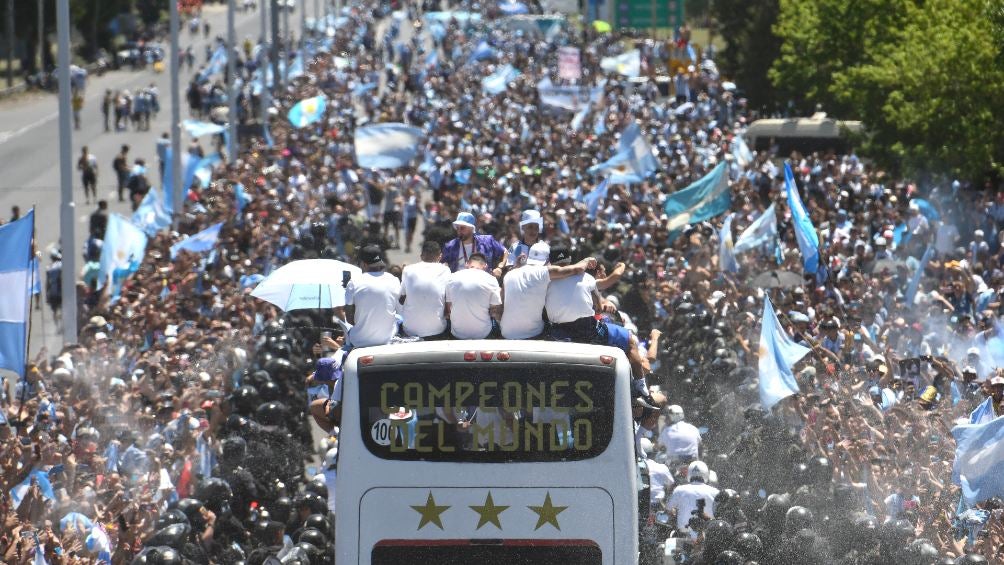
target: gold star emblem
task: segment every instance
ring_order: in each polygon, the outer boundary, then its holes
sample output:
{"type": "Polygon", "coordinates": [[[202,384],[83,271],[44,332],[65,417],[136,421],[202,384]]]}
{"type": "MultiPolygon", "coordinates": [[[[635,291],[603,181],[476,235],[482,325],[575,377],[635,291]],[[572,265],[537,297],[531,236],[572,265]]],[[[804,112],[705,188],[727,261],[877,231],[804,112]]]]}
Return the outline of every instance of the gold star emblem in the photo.
{"type": "Polygon", "coordinates": [[[490,490],[487,495],[484,505],[473,505],[469,507],[479,514],[479,520],[476,529],[479,529],[487,523],[491,523],[501,530],[502,528],[499,517],[502,512],[510,507],[509,506],[495,505],[490,490]]]}
{"type": "Polygon", "coordinates": [[[527,507],[538,515],[538,520],[534,529],[537,530],[545,524],[549,523],[558,530],[560,531],[560,526],[557,519],[558,515],[569,507],[565,506],[553,506],[549,492],[546,495],[543,506],[529,506],[527,507]]]}
{"type": "Polygon", "coordinates": [[[442,530],[444,529],[441,520],[441,514],[451,507],[449,506],[437,506],[430,490],[426,503],[422,506],[411,506],[411,508],[420,514],[421,518],[417,529],[420,530],[427,524],[432,523],[442,530]]]}

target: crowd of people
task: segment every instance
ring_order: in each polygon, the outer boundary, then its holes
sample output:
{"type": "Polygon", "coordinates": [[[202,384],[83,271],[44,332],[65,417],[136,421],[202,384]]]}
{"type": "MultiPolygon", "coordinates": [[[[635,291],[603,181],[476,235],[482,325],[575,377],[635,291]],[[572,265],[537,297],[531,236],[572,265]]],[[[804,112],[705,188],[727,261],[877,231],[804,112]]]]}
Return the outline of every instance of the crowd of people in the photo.
{"type": "MultiPolygon", "coordinates": [[[[215,171],[207,187],[193,183],[177,228],[151,237],[143,263],[114,298],[91,277],[79,282],[80,339],[56,351],[38,350],[23,379],[5,390],[0,442],[0,550],[6,563],[185,563],[325,563],[333,559],[332,477],[337,440],[313,441],[309,415],[323,423],[330,414],[306,402],[305,382],[322,350],[343,346],[332,311],[283,311],[248,296],[257,281],[290,259],[339,258],[357,262],[397,296],[381,312],[364,296],[368,277],[348,281],[347,341],[353,348],[388,342],[397,334],[422,338],[547,338],[615,344],[627,350],[638,383],[635,405],[639,450],[648,458],[653,523],[665,524],[696,563],[1000,563],[1004,502],[990,498],[960,521],[951,428],[990,397],[993,417],[1004,412],[1004,378],[998,375],[998,317],[1004,304],[1004,203],[992,185],[894,178],[854,154],[754,152],[751,159],[736,158],[736,141],[755,116],[707,58],[677,68],[669,97],[652,82],[631,81],[601,71],[600,60],[637,43],[645,68],[666,68],[665,57],[686,47],[561,26],[539,33],[509,27],[494,7],[475,18],[422,19],[440,7],[429,1],[389,15],[352,6],[324,46],[316,46],[302,73],[276,94],[266,135],[241,137],[240,151],[215,171]],[[769,296],[792,339],[812,349],[796,368],[800,392],[764,411],[756,389],[760,315],[769,296]],[[354,161],[353,132],[360,124],[405,121],[427,133],[422,162],[391,170],[363,170],[354,161]],[[712,220],[672,227],[662,205],[670,195],[703,177],[724,160],[729,166],[731,210],[712,220]],[[823,270],[780,287],[762,288],[753,280],[769,268],[801,273],[802,260],[786,201],[780,161],[787,161],[819,236],[823,270]],[[543,103],[537,85],[554,73],[559,46],[581,48],[581,85],[603,87],[585,121],[543,103]],[[615,152],[618,135],[635,123],[652,145],[658,171],[638,183],[604,185],[586,171],[615,152]],[[736,236],[775,204],[778,214],[778,241],[740,254],[738,273],[718,261],[722,223],[728,216],[736,236]],[[323,120],[297,129],[283,118],[295,102],[322,93],[329,99],[323,120]],[[224,224],[212,253],[171,255],[170,245],[219,221],[224,224]],[[504,63],[521,72],[498,94],[484,92],[481,81],[504,63]],[[411,265],[390,264],[388,250],[422,251],[411,265]]],[[[122,196],[129,169],[125,147],[116,169],[122,196]]],[[[260,106],[248,80],[244,112],[252,117],[260,106]]],[[[79,160],[85,186],[94,160],[85,151],[79,160]]],[[[258,63],[252,56],[241,65],[249,79],[258,63]]]]}

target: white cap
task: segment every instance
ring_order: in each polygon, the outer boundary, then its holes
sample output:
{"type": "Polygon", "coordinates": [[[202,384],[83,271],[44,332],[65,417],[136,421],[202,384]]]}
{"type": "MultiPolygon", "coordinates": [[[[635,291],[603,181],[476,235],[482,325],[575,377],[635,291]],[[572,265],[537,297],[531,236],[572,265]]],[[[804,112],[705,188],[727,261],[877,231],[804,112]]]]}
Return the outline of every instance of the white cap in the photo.
{"type": "Polygon", "coordinates": [[[974,231],[974,236],[978,237],[982,237],[984,236],[984,232],[982,229],[978,229],[974,231]]]}
{"type": "Polygon", "coordinates": [[[671,405],[667,408],[667,412],[670,417],[670,420],[675,423],[684,420],[684,412],[681,406],[677,405],[671,405]]]}
{"type": "Polygon", "coordinates": [[[521,213],[520,226],[521,228],[528,224],[537,224],[539,228],[543,229],[543,221],[540,212],[536,210],[526,210],[521,213]]]}
{"type": "Polygon", "coordinates": [[[545,265],[548,261],[550,253],[550,246],[544,242],[539,242],[532,245],[527,256],[526,265],[545,265]]]}
{"type": "Polygon", "coordinates": [[[970,347],[967,351],[967,355],[975,355],[979,356],[980,352],[978,348],[976,347],[970,347]]]}
{"type": "Polygon", "coordinates": [[[885,237],[880,237],[876,239],[875,244],[878,246],[883,246],[887,245],[887,241],[885,237]]]}
{"type": "Polygon", "coordinates": [[[689,464],[687,474],[688,480],[700,479],[705,481],[709,476],[709,467],[702,461],[695,461],[689,464]]]}

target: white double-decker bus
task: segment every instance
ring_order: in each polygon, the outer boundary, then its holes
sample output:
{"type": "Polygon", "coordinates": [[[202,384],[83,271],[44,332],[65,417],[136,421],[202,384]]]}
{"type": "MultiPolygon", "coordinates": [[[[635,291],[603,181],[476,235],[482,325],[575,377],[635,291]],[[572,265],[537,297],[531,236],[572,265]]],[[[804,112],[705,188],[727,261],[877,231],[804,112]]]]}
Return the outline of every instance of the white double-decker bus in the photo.
{"type": "Polygon", "coordinates": [[[336,560],[339,565],[354,564],[558,564],[610,565],[636,562],[638,549],[638,495],[630,398],[630,369],[625,355],[616,348],[543,341],[483,341],[422,342],[358,349],[347,357],[344,371],[337,489],[336,560]]]}

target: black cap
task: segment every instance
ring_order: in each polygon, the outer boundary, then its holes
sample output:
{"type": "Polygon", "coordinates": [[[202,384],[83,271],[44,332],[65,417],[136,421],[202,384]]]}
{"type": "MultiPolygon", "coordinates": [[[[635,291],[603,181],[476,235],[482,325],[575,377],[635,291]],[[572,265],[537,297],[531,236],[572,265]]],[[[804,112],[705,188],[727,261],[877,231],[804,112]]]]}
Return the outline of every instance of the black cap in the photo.
{"type": "Polygon", "coordinates": [[[571,261],[571,254],[569,248],[563,245],[559,245],[550,247],[549,262],[556,265],[564,261],[571,261]]]}
{"type": "Polygon", "coordinates": [[[383,257],[382,251],[379,246],[372,244],[363,247],[360,251],[359,257],[361,262],[366,264],[375,266],[379,265],[383,266],[385,263],[383,257]]]}

